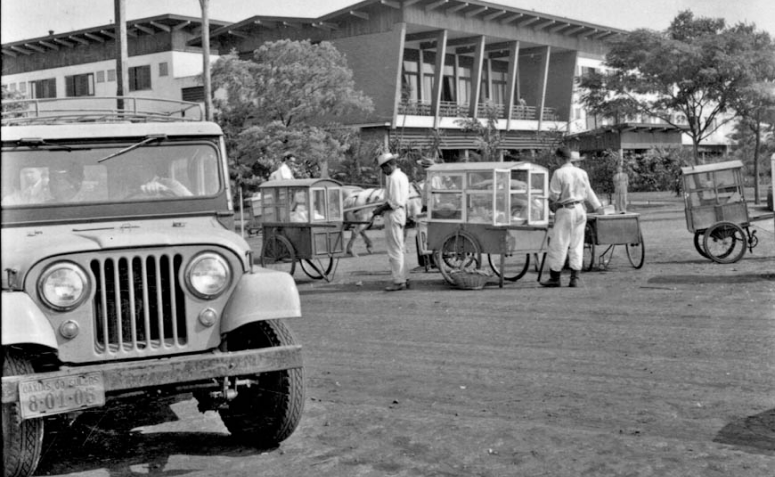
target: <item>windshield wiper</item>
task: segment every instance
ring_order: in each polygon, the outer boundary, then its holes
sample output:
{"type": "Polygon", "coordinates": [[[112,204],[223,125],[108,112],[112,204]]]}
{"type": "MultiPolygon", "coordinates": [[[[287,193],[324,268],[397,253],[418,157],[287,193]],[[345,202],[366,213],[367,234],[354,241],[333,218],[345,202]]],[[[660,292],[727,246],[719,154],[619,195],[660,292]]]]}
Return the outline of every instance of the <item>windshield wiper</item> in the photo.
{"type": "Polygon", "coordinates": [[[166,134],[156,134],[147,136],[144,140],[139,142],[99,160],[96,162],[101,163],[107,160],[118,156],[124,154],[151,142],[157,141],[166,140],[167,136],[166,134]]]}
{"type": "Polygon", "coordinates": [[[57,151],[64,150],[70,152],[74,150],[72,147],[63,145],[56,144],[52,144],[47,142],[41,138],[22,138],[15,142],[17,146],[27,146],[34,149],[37,149],[43,146],[51,148],[47,150],[57,151]]]}

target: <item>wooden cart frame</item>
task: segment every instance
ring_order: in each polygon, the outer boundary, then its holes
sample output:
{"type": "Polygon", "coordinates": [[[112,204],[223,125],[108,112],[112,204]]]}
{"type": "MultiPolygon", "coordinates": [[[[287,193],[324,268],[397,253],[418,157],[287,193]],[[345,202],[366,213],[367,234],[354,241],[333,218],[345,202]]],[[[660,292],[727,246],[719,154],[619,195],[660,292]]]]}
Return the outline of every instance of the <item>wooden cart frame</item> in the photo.
{"type": "Polygon", "coordinates": [[[343,205],[342,184],[337,181],[329,179],[296,179],[288,180],[267,181],[260,185],[263,240],[260,257],[261,265],[268,268],[283,270],[293,275],[297,261],[306,275],[313,279],[323,279],[330,281],[335,273],[337,260],[344,250],[343,231],[343,205]]]}
{"type": "Polygon", "coordinates": [[[642,268],[645,260],[645,246],[640,225],[640,214],[633,213],[606,215],[588,214],[585,235],[583,262],[582,270],[592,270],[596,265],[600,268],[607,268],[612,258],[617,245],[624,246],[630,264],[637,269],[642,268]]]}
{"type": "Polygon", "coordinates": [[[738,160],[682,168],[685,210],[687,229],[694,234],[694,245],[699,254],[718,263],[735,263],[743,257],[747,248],[750,253],[758,243],[756,232],[749,229],[751,222],[772,217],[772,214],[752,218],[749,214],[744,192],[743,163],[738,160]]]}
{"type": "Polygon", "coordinates": [[[480,269],[483,264],[482,254],[486,254],[490,267],[499,280],[499,287],[503,286],[504,280],[515,281],[524,276],[528,269],[531,254],[543,253],[547,247],[549,226],[548,191],[549,172],[545,167],[526,162],[485,162],[481,163],[450,163],[431,166],[427,171],[425,194],[428,216],[421,225],[419,234],[423,240],[420,248],[432,255],[436,265],[446,281],[454,285],[452,274],[463,269],[480,269]]]}

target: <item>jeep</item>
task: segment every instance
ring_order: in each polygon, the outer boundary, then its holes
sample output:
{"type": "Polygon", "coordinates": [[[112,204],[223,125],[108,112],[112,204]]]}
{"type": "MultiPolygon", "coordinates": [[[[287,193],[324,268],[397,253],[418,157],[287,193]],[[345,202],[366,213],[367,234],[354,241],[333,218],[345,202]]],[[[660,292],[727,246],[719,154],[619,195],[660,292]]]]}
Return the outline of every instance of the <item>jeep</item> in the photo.
{"type": "Polygon", "coordinates": [[[263,448],[274,447],[293,433],[300,419],[304,400],[301,349],[284,320],[302,316],[298,291],[291,275],[254,266],[250,245],[234,231],[234,209],[223,133],[217,124],[203,120],[200,104],[135,98],[91,98],[88,107],[81,98],[3,102],[2,133],[2,382],[3,454],[5,476],[31,476],[38,463],[46,425],[141,395],[167,397],[192,393],[201,412],[216,410],[230,433],[250,445],[263,448]]]}

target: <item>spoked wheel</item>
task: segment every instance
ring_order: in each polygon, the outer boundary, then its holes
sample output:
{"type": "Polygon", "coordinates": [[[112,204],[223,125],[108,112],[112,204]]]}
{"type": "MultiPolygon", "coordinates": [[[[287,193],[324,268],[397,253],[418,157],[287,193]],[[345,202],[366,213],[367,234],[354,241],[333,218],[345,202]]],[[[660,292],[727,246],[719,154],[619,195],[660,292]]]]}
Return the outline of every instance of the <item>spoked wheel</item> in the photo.
{"type": "MultiPolygon", "coordinates": [[[[504,280],[515,281],[523,277],[526,273],[529,267],[530,261],[530,254],[505,254],[503,264],[504,262],[503,278],[504,280]]],[[[488,254],[488,261],[491,268],[496,275],[500,277],[501,275],[500,265],[501,261],[501,254],[488,254]]]]}
{"type": "Polygon", "coordinates": [[[451,272],[469,267],[479,269],[481,266],[481,251],[474,238],[464,232],[460,232],[451,235],[445,239],[440,250],[435,251],[436,264],[445,280],[450,284],[455,284],[451,276],[451,272]]]}
{"type": "Polygon", "coordinates": [[[336,259],[330,256],[324,258],[304,259],[300,261],[301,267],[305,274],[312,279],[318,280],[323,279],[330,281],[333,277],[332,271],[334,268],[334,263],[336,259]]]}
{"type": "Polygon", "coordinates": [[[594,267],[595,259],[595,248],[594,241],[592,236],[592,232],[591,225],[587,224],[585,230],[585,239],[583,252],[582,257],[582,270],[589,271],[594,267]]]}
{"type": "Polygon", "coordinates": [[[747,246],[747,240],[743,230],[739,225],[729,222],[719,222],[707,229],[704,236],[704,246],[707,256],[712,260],[718,263],[734,263],[741,259],[745,253],[747,246]]]}
{"type": "Polygon", "coordinates": [[[267,236],[266,233],[261,253],[261,266],[263,267],[286,272],[292,275],[295,270],[296,258],[293,246],[287,238],[281,235],[274,234],[267,236]]]}
{"type": "Polygon", "coordinates": [[[694,237],[694,244],[695,248],[701,256],[705,258],[709,258],[703,247],[703,243],[704,235],[706,230],[700,230],[695,232],[694,237]]]}
{"type": "MultiPolygon", "coordinates": [[[[11,404],[2,404],[3,453],[4,477],[25,477],[33,474],[38,462],[41,453],[44,431],[44,424],[41,418],[28,419],[21,421],[18,406],[11,404]]],[[[12,348],[6,348],[3,352],[3,376],[25,375],[34,373],[31,362],[23,352],[12,348]]]]}
{"type": "Polygon", "coordinates": [[[628,258],[631,264],[635,269],[639,269],[643,266],[645,258],[645,245],[643,240],[642,233],[639,232],[639,243],[635,244],[626,244],[626,250],[628,258]]]}

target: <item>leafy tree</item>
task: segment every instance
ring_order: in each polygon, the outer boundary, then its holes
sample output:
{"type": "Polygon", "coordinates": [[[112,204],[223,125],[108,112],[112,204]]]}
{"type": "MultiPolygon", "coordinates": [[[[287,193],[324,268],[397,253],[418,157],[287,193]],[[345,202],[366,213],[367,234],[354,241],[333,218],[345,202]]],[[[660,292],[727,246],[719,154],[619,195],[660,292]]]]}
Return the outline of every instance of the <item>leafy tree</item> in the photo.
{"type": "Polygon", "coordinates": [[[485,105],[485,120],[483,124],[479,118],[469,118],[459,119],[454,122],[461,126],[464,132],[473,133],[476,135],[474,142],[478,147],[480,154],[480,159],[482,162],[491,161],[496,161],[500,159],[500,153],[501,137],[497,125],[499,115],[497,106],[488,101],[485,105]]]}
{"type": "MultiPolygon", "coordinates": [[[[751,85],[743,90],[735,102],[735,108],[738,112],[740,121],[736,125],[735,131],[732,135],[733,142],[732,147],[733,153],[745,163],[753,166],[755,204],[760,204],[760,190],[759,190],[761,158],[763,155],[768,165],[770,156],[775,150],[767,147],[767,143],[762,141],[768,126],[775,124],[775,84],[760,82],[751,85]]],[[[768,64],[758,64],[756,68],[766,68],[768,64]]],[[[770,75],[775,76],[775,71],[769,71],[770,75]]],[[[767,75],[766,71],[762,76],[767,75]]]]}
{"type": "Polygon", "coordinates": [[[13,101],[25,99],[24,95],[18,91],[10,91],[7,87],[2,87],[2,101],[4,101],[2,108],[3,118],[21,117],[28,106],[23,103],[5,103],[5,101],[13,101]]]}
{"type": "Polygon", "coordinates": [[[346,58],[327,42],[313,45],[308,41],[281,40],[266,43],[256,50],[251,60],[241,60],[234,52],[221,58],[213,65],[212,74],[216,120],[221,124],[227,139],[227,146],[234,161],[234,178],[248,189],[253,189],[280,160],[285,152],[292,152],[299,159],[294,172],[301,177],[327,176],[328,159],[341,157],[348,146],[344,141],[351,137],[335,119],[351,112],[370,112],[373,108],[371,99],[355,89],[351,70],[347,67],[346,58]]]}
{"type": "Polygon", "coordinates": [[[638,29],[613,41],[605,62],[608,71],[592,74],[582,80],[582,102],[591,113],[618,118],[637,113],[657,118],[667,123],[685,130],[692,140],[695,164],[699,157],[699,143],[719,127],[734,118],[739,98],[747,87],[766,78],[771,68],[760,66],[775,64],[775,47],[767,34],[755,31],[753,26],[741,24],[727,28],[723,19],[695,18],[692,12],[687,10],[677,16],[666,31],[661,32],[645,29],[638,29]],[[676,113],[685,116],[688,127],[677,119],[676,113]]]}

